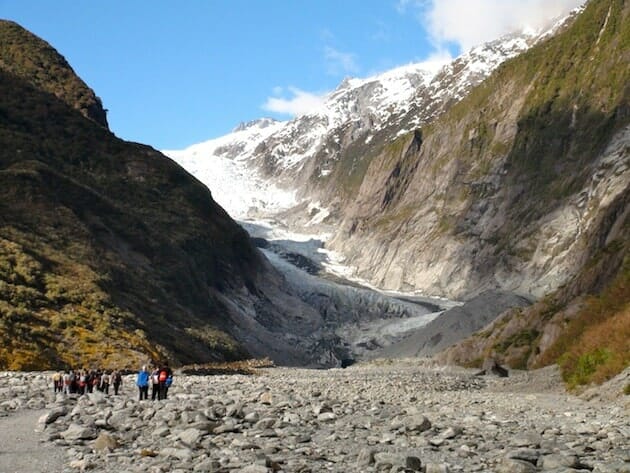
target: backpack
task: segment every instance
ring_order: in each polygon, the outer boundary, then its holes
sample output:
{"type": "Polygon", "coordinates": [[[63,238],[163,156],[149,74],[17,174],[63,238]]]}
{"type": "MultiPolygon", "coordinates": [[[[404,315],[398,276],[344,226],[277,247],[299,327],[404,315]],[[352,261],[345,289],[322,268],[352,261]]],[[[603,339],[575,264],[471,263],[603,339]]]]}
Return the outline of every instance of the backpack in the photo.
{"type": "Polygon", "coordinates": [[[172,375],[169,375],[166,380],[165,383],[166,386],[169,387],[172,385],[173,378],[172,375]]]}
{"type": "Polygon", "coordinates": [[[162,370],[160,370],[159,374],[159,378],[158,378],[160,383],[165,383],[168,377],[168,372],[164,369],[162,370]]]}

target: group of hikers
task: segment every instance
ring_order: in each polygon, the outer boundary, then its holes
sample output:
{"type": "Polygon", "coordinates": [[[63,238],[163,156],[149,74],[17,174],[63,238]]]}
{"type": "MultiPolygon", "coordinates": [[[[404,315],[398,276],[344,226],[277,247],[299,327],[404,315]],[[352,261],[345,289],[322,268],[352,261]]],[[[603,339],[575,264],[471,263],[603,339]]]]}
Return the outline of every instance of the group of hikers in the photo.
{"type": "Polygon", "coordinates": [[[173,375],[172,371],[167,364],[163,364],[149,372],[146,365],[141,368],[136,377],[136,384],[139,390],[139,400],[148,399],[149,384],[152,388],[151,395],[151,400],[163,400],[167,398],[168,390],[172,383],[173,379],[173,375]]]}
{"type": "Polygon", "coordinates": [[[54,393],[75,394],[84,395],[82,394],[91,393],[95,390],[108,394],[110,385],[113,386],[114,394],[117,396],[122,385],[122,372],[115,370],[110,372],[101,370],[67,370],[64,372],[57,372],[52,375],[54,393]]]}
{"type": "MultiPolygon", "coordinates": [[[[118,395],[122,384],[122,373],[119,369],[110,372],[101,370],[68,370],[64,372],[57,372],[52,375],[54,393],[77,394],[81,395],[98,391],[109,394],[110,385],[113,386],[114,395],[118,395]]],[[[152,371],[148,370],[147,365],[143,366],[136,376],[136,382],[139,392],[139,400],[148,399],[149,386],[151,386],[151,400],[158,400],[167,399],[168,390],[173,381],[173,374],[167,363],[154,366],[152,371]]]]}

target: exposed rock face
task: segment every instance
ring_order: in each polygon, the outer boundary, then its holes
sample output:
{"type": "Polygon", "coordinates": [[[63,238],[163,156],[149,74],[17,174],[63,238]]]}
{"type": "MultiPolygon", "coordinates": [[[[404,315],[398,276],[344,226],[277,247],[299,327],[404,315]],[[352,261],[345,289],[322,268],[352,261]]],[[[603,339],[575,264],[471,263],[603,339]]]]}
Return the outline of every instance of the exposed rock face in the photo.
{"type": "MultiPolygon", "coordinates": [[[[603,25],[609,12],[608,2],[591,2],[583,14],[565,31],[507,63],[465,99],[423,130],[384,147],[368,166],[354,203],[346,210],[343,229],[332,245],[347,254],[364,276],[381,285],[393,288],[417,287],[454,297],[474,293],[489,287],[499,287],[539,297],[559,287],[577,273],[588,256],[592,236],[602,231],[600,217],[628,192],[629,162],[628,69],[620,55],[600,45],[603,37],[612,44],[625,41],[628,10],[617,5],[609,11],[616,16],[602,31],[586,26],[592,23],[603,25]],[[600,103],[600,90],[610,87],[620,92],[600,103]],[[567,51],[568,44],[581,43],[580,49],[567,51]],[[548,57],[560,58],[555,62],[547,62],[548,57]],[[625,77],[617,83],[616,73],[625,77]]],[[[605,223],[611,241],[624,217],[620,214],[615,222],[605,223]]]]}

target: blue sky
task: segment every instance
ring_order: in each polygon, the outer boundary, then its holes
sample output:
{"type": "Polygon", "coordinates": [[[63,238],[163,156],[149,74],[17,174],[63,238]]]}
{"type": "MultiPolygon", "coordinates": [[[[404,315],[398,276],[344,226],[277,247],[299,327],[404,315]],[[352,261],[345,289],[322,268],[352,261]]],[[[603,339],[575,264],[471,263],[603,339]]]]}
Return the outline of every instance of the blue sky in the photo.
{"type": "Polygon", "coordinates": [[[15,21],[47,41],[60,52],[103,101],[112,131],[122,138],[149,144],[159,149],[176,149],[225,134],[241,122],[264,116],[285,119],[303,110],[304,100],[331,91],[345,76],[363,77],[401,65],[437,57],[444,59],[483,40],[492,39],[505,31],[528,22],[534,23],[578,4],[578,0],[206,0],[169,1],[154,0],[0,0],[0,17],[15,21]]]}

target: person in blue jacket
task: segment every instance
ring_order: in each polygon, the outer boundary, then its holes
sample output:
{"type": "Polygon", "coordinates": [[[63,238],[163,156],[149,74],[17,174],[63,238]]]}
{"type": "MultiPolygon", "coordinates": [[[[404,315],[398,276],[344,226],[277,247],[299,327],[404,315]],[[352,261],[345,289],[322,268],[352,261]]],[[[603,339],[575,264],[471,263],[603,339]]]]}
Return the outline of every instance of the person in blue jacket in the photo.
{"type": "Polygon", "coordinates": [[[138,373],[136,379],[136,384],[139,390],[139,400],[148,399],[148,394],[149,378],[150,376],[146,366],[142,366],[142,369],[138,373]]]}

